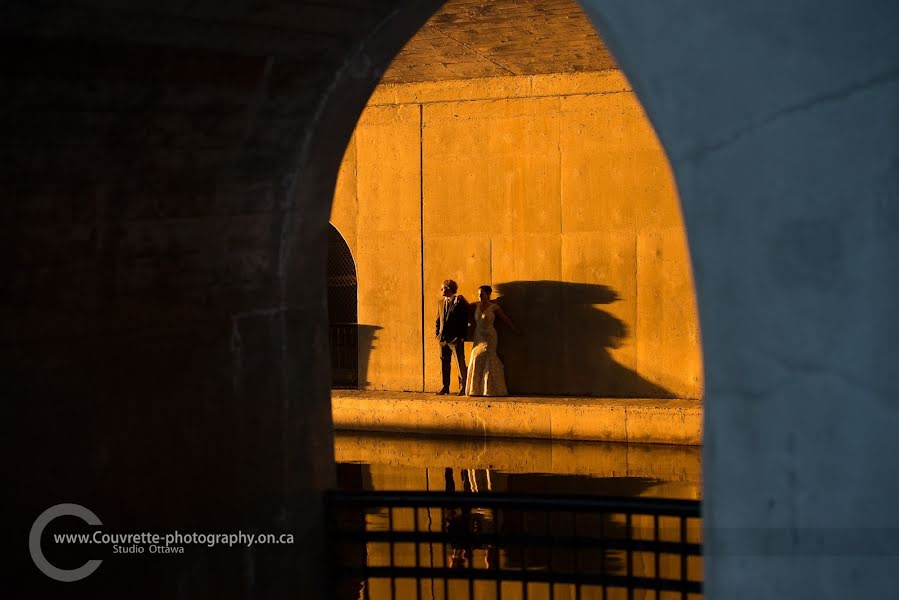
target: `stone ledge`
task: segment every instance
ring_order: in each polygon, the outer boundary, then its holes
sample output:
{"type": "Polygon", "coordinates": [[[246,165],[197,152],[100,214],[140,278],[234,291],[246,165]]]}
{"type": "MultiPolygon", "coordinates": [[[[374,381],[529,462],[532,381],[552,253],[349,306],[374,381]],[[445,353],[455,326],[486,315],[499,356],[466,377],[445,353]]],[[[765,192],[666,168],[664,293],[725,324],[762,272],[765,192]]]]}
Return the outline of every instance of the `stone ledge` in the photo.
{"type": "Polygon", "coordinates": [[[653,443],[702,445],[703,409],[701,400],[669,399],[522,397],[482,398],[450,396],[439,397],[431,393],[340,390],[333,390],[332,395],[332,412],[335,430],[379,431],[445,435],[653,443]]]}

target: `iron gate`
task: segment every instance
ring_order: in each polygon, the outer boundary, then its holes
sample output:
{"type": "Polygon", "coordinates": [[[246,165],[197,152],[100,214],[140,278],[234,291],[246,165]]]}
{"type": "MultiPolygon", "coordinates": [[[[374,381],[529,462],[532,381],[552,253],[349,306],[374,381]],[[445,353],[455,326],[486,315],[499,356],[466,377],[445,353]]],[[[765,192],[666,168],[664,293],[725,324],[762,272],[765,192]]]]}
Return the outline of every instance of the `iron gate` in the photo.
{"type": "Polygon", "coordinates": [[[328,242],[328,263],[327,278],[330,350],[332,381],[332,388],[358,388],[358,361],[357,284],[356,267],[350,249],[341,235],[334,226],[330,224],[328,242]]]}

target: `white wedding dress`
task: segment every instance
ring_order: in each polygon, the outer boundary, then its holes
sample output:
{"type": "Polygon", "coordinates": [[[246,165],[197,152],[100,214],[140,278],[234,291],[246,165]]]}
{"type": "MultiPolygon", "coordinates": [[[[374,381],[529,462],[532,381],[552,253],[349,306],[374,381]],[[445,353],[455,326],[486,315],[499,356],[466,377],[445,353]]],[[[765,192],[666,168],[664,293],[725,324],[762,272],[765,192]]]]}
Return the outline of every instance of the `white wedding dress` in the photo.
{"type": "Polygon", "coordinates": [[[476,307],[474,315],[476,324],[474,336],[474,347],[471,354],[467,371],[466,391],[469,396],[507,396],[507,390],[504,375],[504,367],[496,352],[497,348],[498,338],[494,324],[497,305],[492,303],[482,312],[480,301],[476,307]]]}

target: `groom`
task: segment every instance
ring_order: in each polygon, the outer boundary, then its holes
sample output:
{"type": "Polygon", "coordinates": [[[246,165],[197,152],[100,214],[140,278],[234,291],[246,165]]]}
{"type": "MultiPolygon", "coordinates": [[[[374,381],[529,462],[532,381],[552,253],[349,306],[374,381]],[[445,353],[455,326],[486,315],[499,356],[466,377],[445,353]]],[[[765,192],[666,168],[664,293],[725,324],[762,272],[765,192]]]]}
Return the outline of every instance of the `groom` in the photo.
{"type": "Polygon", "coordinates": [[[442,380],[442,387],[438,395],[448,394],[449,390],[451,367],[451,356],[455,355],[459,370],[460,396],[465,394],[465,386],[467,371],[464,353],[464,344],[468,323],[468,303],[463,296],[457,294],[457,283],[449,278],[443,282],[441,286],[442,299],[438,302],[436,325],[436,336],[439,342],[441,354],[442,380]]]}

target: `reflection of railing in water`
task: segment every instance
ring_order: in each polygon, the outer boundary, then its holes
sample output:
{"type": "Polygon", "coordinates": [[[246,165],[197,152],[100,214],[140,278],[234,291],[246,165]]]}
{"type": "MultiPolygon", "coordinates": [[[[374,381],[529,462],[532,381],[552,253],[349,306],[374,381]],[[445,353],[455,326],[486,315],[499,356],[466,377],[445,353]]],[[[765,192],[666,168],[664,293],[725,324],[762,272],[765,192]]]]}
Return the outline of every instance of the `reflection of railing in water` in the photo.
{"type": "Polygon", "coordinates": [[[329,328],[329,335],[332,379],[332,388],[358,388],[358,325],[354,323],[330,323],[329,328]]]}
{"type": "Polygon", "coordinates": [[[504,494],[409,492],[333,492],[328,495],[329,524],[335,548],[337,598],[443,599],[508,598],[696,598],[702,591],[699,501],[638,498],[576,497],[538,497],[504,494]]]}

